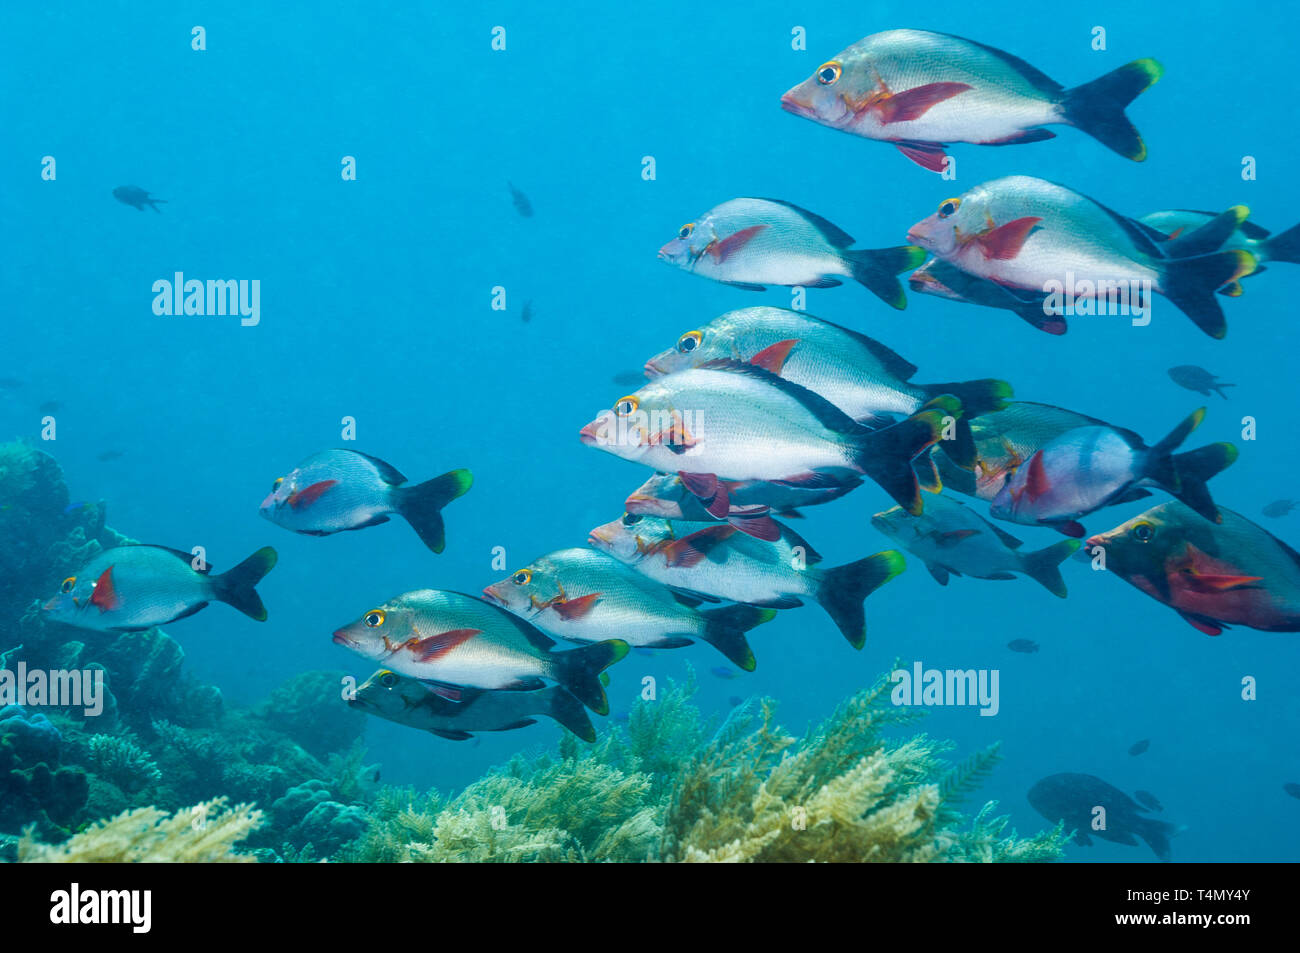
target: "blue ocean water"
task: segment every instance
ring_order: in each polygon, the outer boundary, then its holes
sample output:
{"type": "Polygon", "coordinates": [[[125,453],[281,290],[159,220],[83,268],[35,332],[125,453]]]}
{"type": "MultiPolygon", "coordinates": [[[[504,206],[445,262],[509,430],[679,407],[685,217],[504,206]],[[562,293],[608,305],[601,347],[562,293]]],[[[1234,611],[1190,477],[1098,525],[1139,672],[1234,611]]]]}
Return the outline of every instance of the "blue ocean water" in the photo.
{"type": "MultiPolygon", "coordinates": [[[[484,11],[420,4],[128,4],[13,7],[0,43],[5,122],[0,191],[3,368],[24,386],[0,396],[0,436],[40,438],[41,402],[60,400],[57,441],[40,445],[62,463],[74,499],[108,500],[109,525],[136,538],[183,549],[202,544],[219,569],[270,543],[281,561],[260,587],[271,620],[259,626],[219,606],[170,627],[197,676],[247,704],[304,669],[344,669],[363,679],[373,668],[330,641],[332,630],[394,594],[426,586],[474,592],[506,574],[492,564],[498,546],[512,570],[614,518],[647,471],[580,445],[576,430],[629,389],[612,381],[720,312],[755,304],[790,305],[789,289],[747,292],[679,273],[654,254],[690,218],[732,196],[778,196],[825,215],[868,247],[893,245],[945,198],[993,177],[1023,173],[1063,183],[1125,213],[1249,204],[1253,220],[1278,231],[1300,220],[1290,161],[1300,137],[1281,107],[1294,87],[1291,6],[1256,3],[1245,21],[1213,3],[1022,5],[995,2],[976,5],[717,3],[696,7],[499,3],[484,11]],[[1129,163],[1073,129],[1048,142],[1004,148],[956,147],[958,181],[946,182],[882,145],[832,131],[780,111],[778,97],[830,56],[866,34],[903,25],[971,37],[1023,57],[1066,86],[1089,80],[1141,55],[1159,58],[1166,75],[1128,110],[1151,151],[1146,163],[1129,163]],[[474,490],[447,509],[448,549],[436,557],[400,524],[322,538],[289,535],[256,515],[270,482],[315,450],[340,445],[343,417],[356,419],[356,445],[422,480],[460,465],[474,470],[474,490]],[[155,316],[152,283],[174,275],[260,280],[260,324],[243,328],[236,317],[155,316]],[[131,182],[169,201],[158,215],[114,202],[111,189],[131,182]],[[519,216],[506,182],[528,194],[536,214],[519,216]],[[356,181],[340,177],[342,157],[356,157],[356,181]],[[193,26],[206,28],[206,50],[191,50],[193,26]],[[807,50],[791,49],[793,27],[806,28],[807,50]],[[506,51],[490,47],[496,25],[507,28],[506,51]],[[41,178],[43,156],[56,158],[57,179],[41,178]],[[1106,28],[1107,49],[1091,49],[1093,27],[1106,28]],[[1243,156],[1257,159],[1258,177],[1242,179],[1243,156]],[[507,310],[491,309],[496,286],[506,288],[507,310]]],[[[723,712],[731,695],[773,695],[788,728],[801,729],[893,665],[1000,670],[1000,712],[932,708],[923,729],[967,752],[1000,739],[1005,757],[984,790],[1024,833],[1046,825],[1024,797],[1036,779],[1061,771],[1092,773],[1127,791],[1152,790],[1180,826],[1173,856],[1181,861],[1300,860],[1300,806],[1281,786],[1297,779],[1297,636],[1237,628],[1210,639],[1117,578],[1067,563],[1068,601],[1029,583],[957,579],[941,590],[915,561],[867,603],[868,645],[854,654],[816,607],[787,612],[752,635],[758,670],[731,682],[707,674],[720,659],[706,647],[628,658],[610,673],[613,710],[629,706],[645,675],[679,678],[694,665],[705,709],[723,712]],[[1037,640],[1037,655],[1007,651],[1013,638],[1037,640]],[[1241,699],[1245,677],[1258,680],[1258,700],[1241,699]]],[[[1161,301],[1149,326],[1080,317],[1063,338],[1040,334],[1008,314],[915,295],[896,313],[854,285],[808,292],[808,312],[877,337],[920,367],[918,382],[1005,377],[1020,398],[1058,404],[1158,438],[1202,402],[1211,409],[1196,441],[1234,440],[1242,458],[1212,483],[1216,499],[1300,546],[1300,511],[1275,522],[1257,516],[1265,502],[1297,493],[1291,291],[1300,271],[1279,263],[1226,306],[1230,337],[1215,342],[1161,301]],[[1225,402],[1175,388],[1166,367],[1196,363],[1237,384],[1225,402]],[[1244,416],[1258,420],[1258,439],[1241,440],[1244,416]]],[[[555,741],[551,723],[459,745],[377,720],[368,725],[369,756],[392,782],[455,789],[519,750],[555,741]]],[[[834,566],[891,546],[868,522],[891,501],[870,483],[797,526],[834,566]]],[[[1067,852],[1074,861],[1151,861],[1149,851],[1098,841],[1067,852]]],[[[1091,518],[1089,530],[1109,529],[1145,507],[1137,503],[1091,518]]],[[[1048,545],[1053,532],[1024,529],[1027,546],[1048,545]]]]}

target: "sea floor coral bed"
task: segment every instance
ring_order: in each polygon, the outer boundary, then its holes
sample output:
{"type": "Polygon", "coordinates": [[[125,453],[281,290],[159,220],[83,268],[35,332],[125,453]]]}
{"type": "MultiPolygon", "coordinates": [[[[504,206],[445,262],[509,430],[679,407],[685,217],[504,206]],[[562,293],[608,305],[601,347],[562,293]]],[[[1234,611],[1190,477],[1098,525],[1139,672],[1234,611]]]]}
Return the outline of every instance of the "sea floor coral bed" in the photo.
{"type": "Polygon", "coordinates": [[[954,768],[943,758],[949,746],[920,734],[890,735],[913,716],[889,705],[886,679],[848,700],[819,727],[796,740],[777,726],[775,701],[754,698],[736,707],[720,725],[708,722],[693,703],[694,677],[635,703],[625,725],[613,725],[590,744],[566,734],[552,751],[512,759],[452,796],[373,784],[362,745],[365,718],[342,702],[338,688],[343,673],[308,672],[292,677],[255,708],[227,706],[218,689],[186,674],[182,647],[159,629],[124,634],[83,632],[47,622],[31,604],[85,559],[126,539],[104,525],[104,505],[72,507],[56,461],[20,442],[0,445],[0,525],[25,543],[0,553],[0,667],[103,671],[106,694],[103,712],[94,718],[72,707],[30,711],[15,705],[0,709],[0,860],[81,862],[95,860],[498,862],[547,861],[1039,861],[1056,859],[1066,838],[1060,828],[1020,839],[989,802],[969,817],[959,807],[998,757],[993,748],[954,768]]]}

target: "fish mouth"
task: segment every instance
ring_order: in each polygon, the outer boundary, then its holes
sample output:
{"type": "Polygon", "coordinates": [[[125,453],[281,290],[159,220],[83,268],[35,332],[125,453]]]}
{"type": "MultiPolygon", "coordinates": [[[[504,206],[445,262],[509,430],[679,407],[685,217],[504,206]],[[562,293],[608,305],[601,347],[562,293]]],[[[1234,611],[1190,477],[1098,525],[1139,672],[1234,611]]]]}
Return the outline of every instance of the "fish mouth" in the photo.
{"type": "Polygon", "coordinates": [[[589,531],[588,540],[588,544],[596,546],[607,545],[611,543],[612,539],[608,536],[604,535],[599,528],[589,531]]]}
{"type": "Polygon", "coordinates": [[[1105,546],[1105,534],[1097,534],[1087,539],[1084,545],[1089,549],[1095,546],[1105,546]]]}
{"type": "Polygon", "coordinates": [[[651,358],[644,363],[644,371],[647,377],[654,377],[667,373],[664,369],[657,364],[655,358],[651,358]]]}
{"type": "Polygon", "coordinates": [[[357,643],[345,634],[345,630],[341,629],[334,632],[332,636],[332,643],[354,649],[359,647],[357,643]]]}
{"type": "Polygon", "coordinates": [[[816,111],[811,105],[803,102],[795,97],[792,90],[784,94],[781,98],[780,103],[783,110],[796,115],[806,118],[816,118],[816,111]]]}
{"type": "Polygon", "coordinates": [[[580,429],[579,437],[582,443],[589,446],[595,446],[601,441],[598,432],[598,427],[601,422],[599,419],[589,423],[580,429]]]}
{"type": "Polygon", "coordinates": [[[504,600],[500,598],[494,590],[494,586],[489,585],[481,591],[485,599],[490,602],[501,607],[506,608],[506,604],[504,600]]]}
{"type": "Polygon", "coordinates": [[[930,240],[928,236],[919,232],[914,227],[909,229],[906,235],[907,241],[912,244],[925,248],[931,247],[930,240]]]}

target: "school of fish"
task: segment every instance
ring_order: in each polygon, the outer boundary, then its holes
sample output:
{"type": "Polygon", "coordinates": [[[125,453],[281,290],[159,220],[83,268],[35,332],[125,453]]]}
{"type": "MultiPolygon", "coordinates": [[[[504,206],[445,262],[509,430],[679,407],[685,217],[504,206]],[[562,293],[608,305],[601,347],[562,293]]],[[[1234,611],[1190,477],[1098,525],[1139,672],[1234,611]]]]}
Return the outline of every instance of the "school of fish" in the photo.
{"type": "MultiPolygon", "coordinates": [[[[575,433],[582,444],[642,467],[621,507],[612,500],[608,521],[589,529],[586,546],[564,546],[535,558],[474,594],[432,589],[382,595],[333,633],[333,642],[380,666],[349,702],[355,709],[452,740],[525,727],[545,715],[588,741],[596,737],[588,712],[608,714],[605,671],[629,653],[705,644],[741,672],[755,669],[754,630],[780,613],[814,602],[848,644],[860,650],[868,636],[866,601],[915,560],[943,587],[954,577],[1003,581],[1025,576],[1061,599],[1069,594],[1062,566],[1077,552],[1211,636],[1235,625],[1270,632],[1300,631],[1300,552],[1211,496],[1212,479],[1238,459],[1237,447],[1220,441],[1182,449],[1208,414],[1195,406],[1160,439],[1048,403],[1019,400],[994,368],[970,368],[970,379],[935,382],[885,343],[799,310],[750,305],[670,331],[639,375],[617,374],[626,391],[575,433]],[[880,508],[869,524],[898,550],[865,545],[855,561],[831,567],[789,523],[804,507],[831,505],[853,492],[880,508]],[[1109,509],[1154,495],[1155,506],[1116,525],[1109,509]],[[1060,533],[1028,547],[1011,531],[1013,525],[1060,533]]],[[[1275,234],[1249,220],[1249,209],[1119,211],[1062,183],[1008,174],[921,206],[913,223],[872,224],[865,246],[830,219],[782,198],[733,196],[685,220],[657,251],[661,262],[742,291],[860,285],[892,309],[906,308],[906,290],[1003,311],[1050,335],[1065,335],[1070,317],[1117,305],[1146,315],[1158,295],[1213,339],[1227,335],[1225,308],[1265,263],[1300,262],[1300,226],[1275,234]]],[[[1128,160],[1145,160],[1148,147],[1124,111],[1164,73],[1157,61],[1142,58],[1080,85],[1065,87],[1019,57],[979,42],[919,29],[876,33],[845,48],[779,97],[781,109],[822,126],[888,144],[932,173],[949,169],[951,145],[1014,145],[1049,139],[1070,126],[1128,160]]],[[[109,549],[71,573],[44,607],[49,618],[88,629],[129,631],[172,622],[219,601],[261,621],[267,616],[254,587],[277,561],[269,546],[222,574],[191,553],[140,544],[109,549]]],[[[470,471],[458,468],[415,484],[384,459],[338,448],[316,453],[275,479],[259,513],[287,531],[320,536],[371,528],[399,516],[435,554],[447,544],[443,510],[471,487],[470,471]]],[[[1173,827],[1142,817],[1146,807],[1089,775],[1056,775],[1036,785],[1029,799],[1048,819],[1071,821],[1099,797],[1113,802],[1121,843],[1141,836],[1165,860],[1173,827]]],[[[1196,365],[1178,365],[1168,376],[1186,390],[1227,399],[1228,383],[1196,365]]],[[[162,201],[127,185],[113,195],[138,210],[162,201]]],[[[510,184],[510,197],[521,218],[534,215],[529,197],[510,184]]],[[[1296,503],[1280,499],[1263,513],[1281,519],[1296,503]]],[[[1036,654],[1039,644],[1021,637],[1009,650],[1036,654]]]]}

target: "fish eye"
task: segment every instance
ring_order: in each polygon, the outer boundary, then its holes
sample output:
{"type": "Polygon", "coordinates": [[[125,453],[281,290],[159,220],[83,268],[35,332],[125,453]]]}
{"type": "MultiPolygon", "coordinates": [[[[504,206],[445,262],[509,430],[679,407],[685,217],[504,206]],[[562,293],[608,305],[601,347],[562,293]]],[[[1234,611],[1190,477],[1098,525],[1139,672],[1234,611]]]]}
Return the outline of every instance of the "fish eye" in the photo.
{"type": "Polygon", "coordinates": [[[696,224],[692,222],[684,224],[679,230],[678,238],[683,240],[689,237],[693,231],[696,224]]]}
{"type": "Polygon", "coordinates": [[[818,82],[822,85],[831,85],[838,81],[842,74],[842,68],[840,63],[831,61],[824,64],[817,70],[816,75],[818,82]]]}
{"type": "Polygon", "coordinates": [[[398,681],[397,677],[392,671],[383,671],[379,677],[379,683],[386,688],[392,688],[398,681]]]}
{"type": "Polygon", "coordinates": [[[70,576],[63,581],[59,590],[63,593],[67,593],[71,592],[75,585],[77,580],[76,576],[70,576]]]}
{"type": "Polygon", "coordinates": [[[939,207],[938,213],[941,218],[945,218],[950,216],[956,212],[960,207],[962,200],[958,197],[946,199],[939,207]]]}
{"type": "Polygon", "coordinates": [[[512,581],[517,585],[521,586],[526,585],[531,581],[532,575],[530,570],[525,569],[517,572],[512,576],[512,581]]]}
{"type": "Polygon", "coordinates": [[[363,618],[363,621],[366,626],[372,628],[382,626],[386,618],[386,613],[381,609],[370,610],[363,618]]]}
{"type": "Polygon", "coordinates": [[[639,402],[636,396],[632,395],[621,398],[614,406],[615,413],[619,416],[627,416],[633,413],[637,409],[639,402]]]}
{"type": "Polygon", "coordinates": [[[680,353],[688,353],[696,349],[700,344],[702,340],[702,335],[700,331],[696,330],[692,330],[682,335],[677,342],[677,348],[680,353]]]}
{"type": "Polygon", "coordinates": [[[625,513],[621,521],[623,525],[628,526],[634,525],[642,519],[642,514],[625,513]]]}
{"type": "Polygon", "coordinates": [[[274,479],[272,487],[272,492],[276,491],[280,487],[284,480],[284,478],[282,477],[274,479]]]}
{"type": "Polygon", "coordinates": [[[1143,521],[1135,524],[1131,531],[1131,535],[1137,540],[1144,543],[1150,541],[1154,534],[1154,528],[1150,522],[1143,521]]]}

